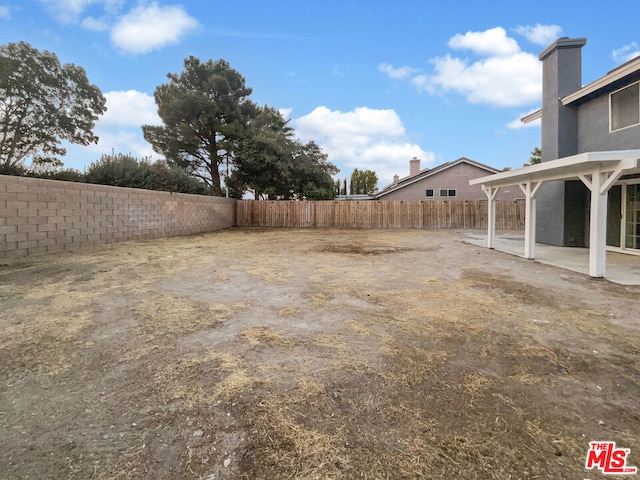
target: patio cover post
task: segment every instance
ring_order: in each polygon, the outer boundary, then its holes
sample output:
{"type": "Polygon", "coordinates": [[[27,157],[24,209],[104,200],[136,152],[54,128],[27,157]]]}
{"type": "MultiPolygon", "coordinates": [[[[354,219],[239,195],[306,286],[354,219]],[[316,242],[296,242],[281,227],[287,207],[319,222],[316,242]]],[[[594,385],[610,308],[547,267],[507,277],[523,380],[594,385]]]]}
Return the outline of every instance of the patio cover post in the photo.
{"type": "Polygon", "coordinates": [[[487,247],[490,249],[494,249],[495,241],[495,231],[496,215],[495,198],[498,191],[500,187],[495,187],[482,185],[482,188],[487,197],[488,201],[488,224],[487,247]]]}
{"type": "Polygon", "coordinates": [[[543,182],[534,182],[529,179],[526,182],[518,184],[525,195],[526,200],[525,209],[525,233],[524,258],[531,259],[535,259],[535,241],[536,219],[536,195],[540,187],[543,182]]]}
{"type": "Polygon", "coordinates": [[[605,273],[606,263],[606,226],[608,190],[601,191],[604,183],[606,182],[608,175],[597,170],[592,173],[591,184],[591,202],[590,225],[589,267],[590,276],[595,277],[603,277],[605,273]]]}
{"type": "Polygon", "coordinates": [[[592,172],[590,182],[584,173],[578,176],[591,192],[589,254],[589,268],[590,276],[595,277],[604,277],[606,266],[606,237],[607,215],[607,204],[608,192],[611,187],[620,177],[625,167],[633,166],[638,164],[637,160],[631,159],[621,160],[611,173],[607,172],[603,173],[601,169],[597,169],[592,172]]]}

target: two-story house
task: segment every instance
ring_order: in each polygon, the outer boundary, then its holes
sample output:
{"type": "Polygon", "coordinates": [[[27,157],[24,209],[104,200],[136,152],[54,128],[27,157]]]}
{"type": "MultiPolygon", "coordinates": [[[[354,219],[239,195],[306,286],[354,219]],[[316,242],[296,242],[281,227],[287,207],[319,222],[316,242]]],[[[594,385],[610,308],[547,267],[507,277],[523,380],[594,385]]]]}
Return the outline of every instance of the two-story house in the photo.
{"type": "MultiPolygon", "coordinates": [[[[469,181],[484,188],[491,208],[491,196],[504,186],[519,185],[525,195],[527,204],[527,218],[525,230],[525,257],[533,258],[535,241],[560,246],[584,246],[590,248],[590,275],[603,277],[606,246],[629,253],[640,252],[640,56],[586,85],[582,86],[582,47],[587,43],[585,38],[561,38],[554,42],[539,55],[543,68],[543,96],[540,110],[524,118],[525,123],[541,118],[542,164],[469,181]]],[[[489,247],[495,233],[489,226],[489,247]]]]}

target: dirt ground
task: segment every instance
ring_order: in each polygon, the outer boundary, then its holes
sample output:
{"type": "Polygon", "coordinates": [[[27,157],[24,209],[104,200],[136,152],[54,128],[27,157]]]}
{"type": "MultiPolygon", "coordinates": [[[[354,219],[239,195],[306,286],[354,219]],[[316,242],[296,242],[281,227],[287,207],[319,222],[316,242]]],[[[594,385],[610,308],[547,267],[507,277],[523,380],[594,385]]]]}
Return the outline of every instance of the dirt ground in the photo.
{"type": "Polygon", "coordinates": [[[61,255],[25,259],[0,266],[0,476],[4,479],[441,479],[605,479],[599,471],[584,469],[589,440],[613,441],[631,451],[627,464],[640,466],[640,287],[624,287],[463,243],[463,232],[240,229],[198,236],[118,244],[61,255]]]}

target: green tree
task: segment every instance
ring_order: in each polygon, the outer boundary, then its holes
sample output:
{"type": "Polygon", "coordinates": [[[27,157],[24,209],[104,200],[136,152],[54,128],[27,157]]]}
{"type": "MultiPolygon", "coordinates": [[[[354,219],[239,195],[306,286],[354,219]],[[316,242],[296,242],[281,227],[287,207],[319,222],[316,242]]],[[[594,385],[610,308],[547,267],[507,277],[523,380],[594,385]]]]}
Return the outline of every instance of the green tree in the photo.
{"type": "Polygon", "coordinates": [[[541,163],[542,159],[542,153],[540,148],[539,147],[535,147],[533,151],[531,152],[531,156],[528,163],[522,165],[525,166],[529,166],[541,163]]]}
{"type": "Polygon", "coordinates": [[[41,52],[23,41],[0,46],[0,165],[11,166],[22,165],[27,157],[31,157],[33,165],[43,165],[62,166],[62,161],[56,156],[64,156],[67,150],[60,145],[63,140],[82,145],[97,143],[98,139],[92,131],[99,116],[106,111],[106,101],[99,88],[89,83],[84,69],[72,64],[61,65],[56,55],[47,51],[41,52]]]}
{"type": "Polygon", "coordinates": [[[338,169],[327,161],[327,157],[316,144],[312,142],[305,144],[293,139],[293,131],[279,112],[271,107],[266,106],[261,109],[254,119],[250,121],[248,133],[239,143],[233,161],[233,173],[227,181],[233,196],[239,197],[249,190],[253,191],[256,199],[262,198],[277,199],[307,198],[311,199],[334,198],[334,185],[331,177],[338,169]]]}
{"type": "Polygon", "coordinates": [[[350,194],[354,195],[357,194],[372,194],[376,190],[378,179],[376,173],[370,170],[362,170],[354,169],[354,170],[351,176],[350,185],[350,194]]]}
{"type": "Polygon", "coordinates": [[[290,161],[292,154],[291,128],[287,126],[287,122],[277,110],[264,106],[249,123],[249,131],[238,143],[233,162],[233,173],[227,182],[233,196],[241,196],[248,190],[253,191],[256,199],[261,197],[272,198],[288,196],[291,182],[290,161]]]}
{"type": "Polygon", "coordinates": [[[293,196],[289,198],[305,198],[311,200],[325,200],[334,198],[333,191],[333,183],[332,176],[338,173],[339,169],[328,161],[328,157],[316,143],[310,142],[306,144],[295,142],[294,146],[292,174],[294,182],[292,192],[293,196]]]}
{"type": "Polygon", "coordinates": [[[210,187],[212,195],[222,196],[220,168],[228,157],[234,155],[237,144],[246,134],[248,120],[256,115],[258,109],[248,98],[253,90],[245,86],[245,79],[224,60],[202,62],[192,56],[184,60],[184,71],[180,74],[168,74],[169,83],[157,86],[154,95],[159,115],[165,126],[142,126],[144,137],[158,153],[164,155],[170,165],[181,167],[204,182],[210,187]]]}

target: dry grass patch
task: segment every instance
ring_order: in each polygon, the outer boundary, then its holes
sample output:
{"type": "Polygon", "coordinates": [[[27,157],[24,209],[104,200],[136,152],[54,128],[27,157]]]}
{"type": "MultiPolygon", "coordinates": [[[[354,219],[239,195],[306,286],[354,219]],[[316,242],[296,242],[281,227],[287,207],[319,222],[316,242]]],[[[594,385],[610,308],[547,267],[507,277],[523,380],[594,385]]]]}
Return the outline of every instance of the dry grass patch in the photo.
{"type": "Polygon", "coordinates": [[[535,375],[529,372],[527,368],[523,366],[518,366],[514,375],[510,376],[519,382],[525,385],[534,385],[539,384],[543,382],[544,378],[538,375],[535,375]]]}
{"type": "Polygon", "coordinates": [[[194,301],[185,297],[180,297],[170,294],[166,294],[145,300],[138,303],[132,308],[138,323],[137,333],[146,335],[150,339],[160,336],[174,335],[184,335],[196,331],[214,327],[218,324],[227,320],[234,314],[247,308],[247,304],[240,302],[228,304],[214,304],[194,301]]]}
{"type": "Polygon", "coordinates": [[[260,472],[259,478],[293,478],[303,480],[315,480],[319,478],[343,478],[342,471],[348,462],[349,456],[345,448],[345,438],[339,428],[330,434],[321,432],[304,424],[293,409],[295,402],[284,402],[279,399],[265,400],[262,412],[255,422],[265,433],[251,449],[259,462],[259,466],[249,465],[248,470],[255,468],[260,472]]]}
{"type": "Polygon", "coordinates": [[[476,395],[485,391],[491,386],[493,382],[488,378],[484,375],[478,372],[475,372],[465,375],[462,385],[466,392],[472,395],[476,395]]]}
{"type": "Polygon", "coordinates": [[[182,400],[187,407],[192,407],[211,404],[218,400],[226,400],[240,396],[248,389],[257,383],[258,379],[249,375],[246,370],[240,357],[220,352],[210,351],[201,357],[196,358],[180,359],[165,366],[155,376],[156,384],[161,390],[166,403],[173,400],[182,400]]]}
{"type": "Polygon", "coordinates": [[[314,344],[320,346],[334,349],[341,353],[347,352],[350,348],[345,336],[341,334],[324,334],[319,336],[314,340],[314,344]]]}
{"type": "Polygon", "coordinates": [[[290,347],[294,345],[293,341],[288,340],[283,337],[283,332],[279,331],[273,331],[266,327],[252,327],[242,331],[241,336],[247,340],[251,346],[266,345],[274,345],[286,347],[290,347]]]}
{"type": "Polygon", "coordinates": [[[295,307],[282,307],[278,312],[279,316],[287,316],[296,315],[300,313],[299,309],[295,307]]]}
{"type": "Polygon", "coordinates": [[[373,332],[362,324],[363,323],[353,320],[345,320],[345,324],[346,324],[353,330],[358,334],[367,337],[373,335],[373,332]]]}
{"type": "Polygon", "coordinates": [[[254,266],[254,267],[246,269],[246,273],[260,277],[263,281],[268,282],[281,283],[293,276],[293,272],[286,270],[283,265],[278,265],[277,262],[271,262],[271,264],[254,266]]]}
{"type": "Polygon", "coordinates": [[[547,358],[557,365],[558,362],[558,355],[554,351],[549,348],[542,345],[533,345],[522,342],[518,342],[517,346],[522,354],[528,357],[532,357],[547,358]]]}

